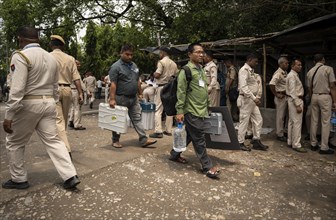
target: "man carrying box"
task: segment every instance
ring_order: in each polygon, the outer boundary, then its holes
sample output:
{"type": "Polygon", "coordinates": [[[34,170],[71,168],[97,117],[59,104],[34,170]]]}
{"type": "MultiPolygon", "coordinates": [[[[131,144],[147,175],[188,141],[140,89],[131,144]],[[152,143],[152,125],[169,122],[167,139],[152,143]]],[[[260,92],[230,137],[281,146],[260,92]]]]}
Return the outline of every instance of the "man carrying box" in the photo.
{"type": "MultiPolygon", "coordinates": [[[[112,109],[117,105],[124,106],[128,108],[128,113],[132,123],[135,129],[139,136],[139,141],[142,147],[146,147],[155,143],[156,143],[156,140],[148,139],[145,132],[143,125],[141,121],[141,110],[137,96],[137,92],[140,99],[142,99],[142,92],[140,84],[139,75],[139,70],[136,64],[132,62],[133,54],[133,47],[129,45],[124,45],[121,49],[120,56],[122,57],[112,65],[109,71],[109,75],[111,83],[110,90],[110,97],[109,104],[112,109]]],[[[119,133],[112,131],[112,146],[117,148],[121,148],[122,146],[119,141],[120,137],[119,133]]]]}

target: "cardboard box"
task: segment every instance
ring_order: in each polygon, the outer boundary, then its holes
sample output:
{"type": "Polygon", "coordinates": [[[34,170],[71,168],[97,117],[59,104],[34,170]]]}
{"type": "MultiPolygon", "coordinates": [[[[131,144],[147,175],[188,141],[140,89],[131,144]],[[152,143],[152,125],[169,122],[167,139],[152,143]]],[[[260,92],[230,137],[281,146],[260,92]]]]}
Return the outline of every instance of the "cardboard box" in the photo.
{"type": "Polygon", "coordinates": [[[99,106],[98,123],[98,127],[120,133],[127,133],[127,123],[128,109],[127,107],[119,106],[115,106],[115,108],[110,108],[108,103],[100,103],[99,106]]]}

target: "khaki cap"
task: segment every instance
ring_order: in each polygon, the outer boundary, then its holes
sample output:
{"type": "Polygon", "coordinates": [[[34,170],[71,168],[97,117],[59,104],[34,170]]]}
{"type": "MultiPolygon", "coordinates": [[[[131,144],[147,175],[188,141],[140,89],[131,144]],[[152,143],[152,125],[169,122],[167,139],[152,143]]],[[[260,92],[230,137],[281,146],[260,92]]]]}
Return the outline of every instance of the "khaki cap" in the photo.
{"type": "Polygon", "coordinates": [[[65,43],[65,42],[63,38],[61,36],[57,35],[51,35],[51,40],[58,40],[62,42],[64,45],[65,43]]]}

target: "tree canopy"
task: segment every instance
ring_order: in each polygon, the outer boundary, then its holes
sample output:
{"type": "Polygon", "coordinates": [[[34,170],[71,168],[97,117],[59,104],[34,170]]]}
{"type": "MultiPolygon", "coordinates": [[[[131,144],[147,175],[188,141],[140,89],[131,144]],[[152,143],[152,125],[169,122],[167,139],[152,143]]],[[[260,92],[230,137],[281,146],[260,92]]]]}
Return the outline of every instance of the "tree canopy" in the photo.
{"type": "MultiPolygon", "coordinates": [[[[15,34],[18,27],[25,25],[35,26],[41,30],[41,43],[44,48],[48,48],[49,36],[56,33],[63,36],[67,44],[66,49],[68,53],[82,60],[85,69],[91,69],[100,75],[106,72],[111,63],[117,59],[121,44],[126,42],[131,43],[138,48],[157,45],[157,32],[161,36],[160,40],[164,44],[178,44],[196,41],[209,41],[221,39],[260,35],[285,29],[311,19],[336,12],[336,1],[320,0],[322,1],[308,0],[285,1],[265,0],[246,1],[240,0],[155,0],[73,0],[69,1],[59,0],[2,0],[0,4],[1,26],[0,43],[0,54],[6,54],[16,47],[15,34]],[[86,35],[81,41],[78,34],[82,28],[86,28],[86,35]]],[[[152,71],[147,65],[155,65],[155,61],[148,62],[149,55],[137,51],[135,57],[140,63],[139,67],[146,72],[152,71]]],[[[6,59],[1,59],[3,68],[6,59]]]]}

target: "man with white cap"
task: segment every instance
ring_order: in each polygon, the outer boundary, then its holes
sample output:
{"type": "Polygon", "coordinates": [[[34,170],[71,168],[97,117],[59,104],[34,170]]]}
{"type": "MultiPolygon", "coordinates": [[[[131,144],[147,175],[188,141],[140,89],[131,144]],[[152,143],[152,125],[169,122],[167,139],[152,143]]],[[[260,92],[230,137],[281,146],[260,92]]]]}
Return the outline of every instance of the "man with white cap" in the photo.
{"type": "Polygon", "coordinates": [[[68,116],[69,110],[71,106],[72,100],[72,94],[70,84],[74,83],[77,89],[79,96],[79,101],[81,105],[83,101],[83,93],[80,80],[80,75],[77,69],[75,58],[63,52],[65,43],[64,39],[58,35],[51,35],[51,39],[50,46],[53,51],[51,53],[56,60],[58,65],[58,69],[59,79],[58,83],[59,87],[58,91],[59,93],[59,100],[57,103],[57,116],[56,120],[58,132],[61,139],[67,147],[71,157],[71,148],[69,142],[67,138],[66,130],[68,122],[68,116]]]}

